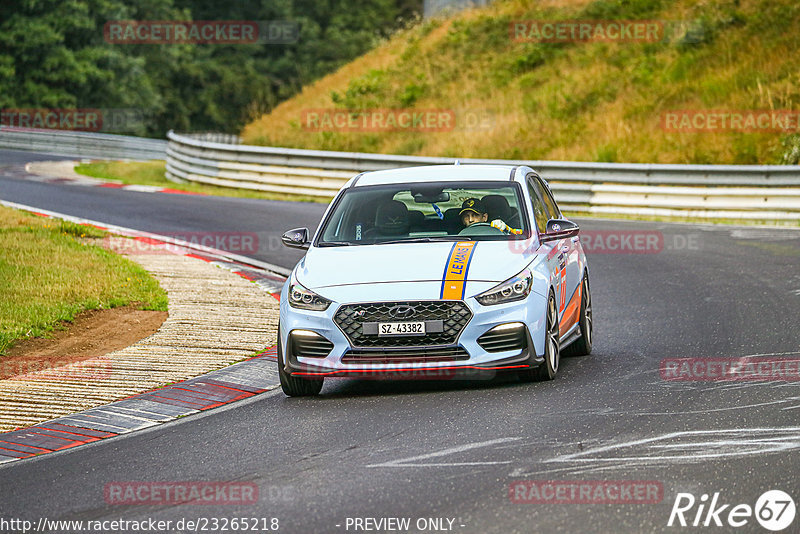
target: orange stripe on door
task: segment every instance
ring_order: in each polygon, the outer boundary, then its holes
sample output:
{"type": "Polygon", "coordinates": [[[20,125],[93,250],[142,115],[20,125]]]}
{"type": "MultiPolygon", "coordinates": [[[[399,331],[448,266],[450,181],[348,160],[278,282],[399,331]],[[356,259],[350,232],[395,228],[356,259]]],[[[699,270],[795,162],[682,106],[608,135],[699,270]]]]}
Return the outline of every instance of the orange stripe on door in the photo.
{"type": "Polygon", "coordinates": [[[580,316],[582,287],[581,283],[573,294],[573,295],[563,314],[560,327],[560,335],[563,335],[579,320],[580,316]]]}

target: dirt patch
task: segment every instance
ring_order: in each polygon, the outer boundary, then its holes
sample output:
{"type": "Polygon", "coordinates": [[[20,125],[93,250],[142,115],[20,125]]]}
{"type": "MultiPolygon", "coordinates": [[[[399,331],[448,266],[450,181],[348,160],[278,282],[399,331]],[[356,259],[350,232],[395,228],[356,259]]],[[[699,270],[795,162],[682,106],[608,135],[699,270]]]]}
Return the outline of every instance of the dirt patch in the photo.
{"type": "Polygon", "coordinates": [[[21,374],[60,367],[73,363],[101,356],[129,346],[155,333],[167,317],[168,312],[139,310],[133,305],[117,308],[82,312],[70,323],[65,323],[66,330],[55,330],[51,338],[36,338],[24,340],[14,345],[4,356],[0,356],[0,379],[6,379],[21,374]]]}

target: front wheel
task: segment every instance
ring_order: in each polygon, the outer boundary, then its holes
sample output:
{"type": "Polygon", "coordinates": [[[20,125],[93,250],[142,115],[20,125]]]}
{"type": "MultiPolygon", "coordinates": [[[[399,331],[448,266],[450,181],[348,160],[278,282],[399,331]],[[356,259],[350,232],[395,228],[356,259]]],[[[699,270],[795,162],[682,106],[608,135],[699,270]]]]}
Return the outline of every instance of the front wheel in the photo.
{"type": "Polygon", "coordinates": [[[544,362],[536,368],[520,372],[520,378],[525,381],[546,381],[554,379],[558,370],[560,359],[560,339],[558,317],[554,296],[551,294],[548,300],[546,323],[545,346],[544,362]]]}
{"type": "Polygon", "coordinates": [[[308,379],[289,375],[284,368],[284,356],[281,339],[280,328],[278,324],[278,343],[277,354],[279,378],[282,390],[288,396],[315,396],[319,394],[323,386],[324,378],[312,379],[308,379]]]}
{"type": "Polygon", "coordinates": [[[592,303],[588,277],[585,273],[582,283],[582,289],[580,313],[579,319],[580,337],[563,350],[564,356],[582,356],[589,355],[592,349],[593,331],[592,303]]]}

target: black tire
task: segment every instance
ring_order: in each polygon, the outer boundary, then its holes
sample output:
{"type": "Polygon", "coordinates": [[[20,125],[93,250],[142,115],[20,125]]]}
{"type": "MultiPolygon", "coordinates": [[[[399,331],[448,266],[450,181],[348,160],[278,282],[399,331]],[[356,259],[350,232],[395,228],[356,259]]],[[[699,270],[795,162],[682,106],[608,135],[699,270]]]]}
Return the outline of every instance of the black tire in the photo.
{"type": "Polygon", "coordinates": [[[584,273],[582,291],[579,321],[579,326],[581,333],[580,337],[562,351],[562,356],[585,356],[590,354],[592,349],[593,333],[593,322],[591,297],[588,276],[584,273]]]}
{"type": "Polygon", "coordinates": [[[278,346],[277,351],[278,369],[281,387],[283,391],[286,395],[291,397],[300,396],[315,396],[319,394],[323,386],[324,378],[314,379],[309,379],[292,376],[286,373],[284,369],[284,357],[281,340],[280,329],[280,324],[278,327],[278,346]]]}
{"type": "Polygon", "coordinates": [[[554,379],[558,370],[560,359],[560,339],[558,317],[554,295],[551,293],[548,301],[548,305],[546,323],[546,329],[544,361],[539,367],[520,372],[520,378],[524,381],[546,381],[554,379]]]}

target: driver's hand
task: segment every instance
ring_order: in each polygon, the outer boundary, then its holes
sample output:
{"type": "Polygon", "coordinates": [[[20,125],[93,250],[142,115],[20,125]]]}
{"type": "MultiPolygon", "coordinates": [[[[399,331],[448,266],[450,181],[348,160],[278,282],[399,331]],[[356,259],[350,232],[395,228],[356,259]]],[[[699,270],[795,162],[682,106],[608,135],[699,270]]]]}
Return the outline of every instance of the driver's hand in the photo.
{"type": "Polygon", "coordinates": [[[491,222],[491,226],[501,231],[506,232],[509,228],[503,221],[499,219],[496,219],[491,222]]]}
{"type": "Polygon", "coordinates": [[[522,231],[508,226],[501,219],[496,219],[491,222],[491,226],[503,232],[518,235],[522,233],[522,231]]]}

